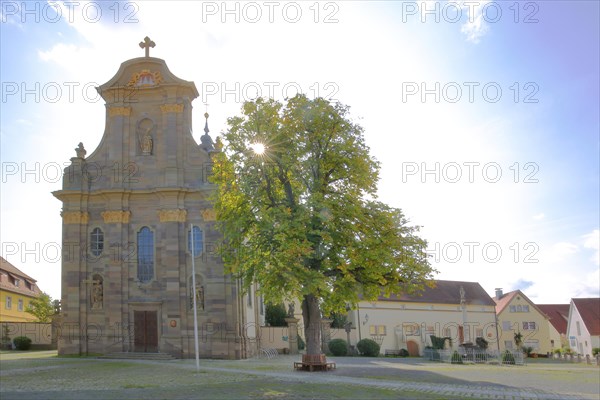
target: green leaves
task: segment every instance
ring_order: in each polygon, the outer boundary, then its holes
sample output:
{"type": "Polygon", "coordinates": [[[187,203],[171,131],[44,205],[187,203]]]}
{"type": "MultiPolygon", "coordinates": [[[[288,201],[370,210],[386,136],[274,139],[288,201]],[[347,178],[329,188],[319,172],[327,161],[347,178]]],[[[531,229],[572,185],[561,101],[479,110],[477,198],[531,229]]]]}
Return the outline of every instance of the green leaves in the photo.
{"type": "Polygon", "coordinates": [[[55,313],[55,307],[50,296],[43,292],[40,296],[30,301],[30,305],[26,308],[26,312],[36,317],[39,323],[40,321],[45,323],[50,322],[51,318],[55,313]]]}
{"type": "Polygon", "coordinates": [[[318,297],[323,312],[344,312],[347,303],[354,305],[360,298],[375,299],[382,293],[412,292],[422,287],[434,271],[429,264],[425,252],[426,242],[417,236],[418,228],[409,225],[401,211],[376,201],[379,163],[370,156],[363,135],[363,129],[349,118],[349,107],[319,98],[311,100],[299,95],[282,104],[273,100],[260,99],[243,104],[242,115],[228,119],[229,128],[225,136],[224,152],[214,155],[213,182],[218,189],[213,200],[217,214],[217,226],[226,238],[224,260],[229,271],[241,277],[246,286],[257,281],[267,302],[276,303],[285,298],[301,298],[309,294],[318,297]],[[264,144],[264,154],[256,154],[251,149],[254,143],[264,144]]]}

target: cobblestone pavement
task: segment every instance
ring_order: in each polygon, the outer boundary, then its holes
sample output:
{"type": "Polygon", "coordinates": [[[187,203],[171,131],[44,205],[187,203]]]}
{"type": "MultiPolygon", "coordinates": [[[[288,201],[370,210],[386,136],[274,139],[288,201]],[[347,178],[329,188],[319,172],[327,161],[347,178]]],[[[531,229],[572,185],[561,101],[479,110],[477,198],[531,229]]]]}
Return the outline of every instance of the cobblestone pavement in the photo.
{"type": "MultiPolygon", "coordinates": [[[[0,365],[0,398],[30,399],[122,398],[126,393],[128,398],[148,398],[149,390],[153,391],[154,398],[190,398],[206,382],[222,382],[221,392],[205,392],[204,398],[236,397],[253,398],[257,395],[248,393],[249,387],[266,388],[270,382],[277,383],[274,387],[300,387],[305,383],[328,388],[326,392],[340,398],[377,398],[378,390],[386,390],[389,398],[412,398],[444,399],[449,398],[507,399],[600,399],[600,368],[593,366],[537,362],[526,366],[454,365],[435,363],[416,358],[403,359],[389,358],[327,358],[337,363],[337,370],[322,373],[293,371],[292,365],[300,356],[280,356],[274,359],[224,360],[200,360],[201,374],[188,373],[195,370],[195,360],[147,361],[50,358],[10,362],[4,359],[0,365]],[[58,382],[39,386],[19,379],[25,376],[47,376],[60,377],[58,382]],[[172,382],[148,378],[145,382],[138,379],[141,369],[135,365],[140,364],[155,377],[169,375],[172,382]],[[95,373],[114,381],[109,387],[96,379],[95,373]],[[230,384],[239,385],[237,394],[232,397],[230,384]],[[65,375],[52,372],[64,368],[65,375]],[[126,391],[118,391],[125,386],[126,391]]],[[[296,389],[289,389],[293,397],[296,389]]],[[[281,397],[282,392],[272,397],[281,397]]]]}
{"type": "MultiPolygon", "coordinates": [[[[569,393],[562,391],[548,391],[529,387],[523,388],[490,383],[484,384],[480,382],[470,382],[466,380],[459,384],[442,383],[423,381],[396,381],[355,376],[345,376],[349,371],[349,361],[355,363],[353,368],[362,368],[363,374],[370,376],[374,374],[381,373],[388,367],[372,363],[382,359],[364,359],[362,363],[356,359],[347,358],[343,359],[335,359],[338,365],[338,371],[323,373],[314,373],[290,371],[271,371],[256,369],[252,369],[251,374],[266,376],[277,379],[289,381],[299,381],[309,383],[330,383],[361,386],[395,390],[400,392],[407,390],[438,395],[442,398],[449,397],[464,397],[486,399],[510,399],[514,400],[529,399],[591,399],[598,400],[598,393],[569,393]],[[370,373],[365,374],[365,369],[371,369],[370,373]]],[[[202,363],[201,369],[213,371],[244,373],[251,373],[246,369],[226,368],[213,366],[209,363],[202,363]]],[[[513,369],[512,374],[519,374],[518,367],[508,367],[513,369]]],[[[462,366],[453,366],[452,369],[465,368],[462,366]]],[[[187,368],[195,368],[195,365],[186,365],[187,368]]],[[[290,365],[296,358],[289,358],[290,365]]],[[[507,368],[499,365],[494,368],[507,368]]],[[[442,364],[431,364],[436,365],[445,366],[442,364]]]]}

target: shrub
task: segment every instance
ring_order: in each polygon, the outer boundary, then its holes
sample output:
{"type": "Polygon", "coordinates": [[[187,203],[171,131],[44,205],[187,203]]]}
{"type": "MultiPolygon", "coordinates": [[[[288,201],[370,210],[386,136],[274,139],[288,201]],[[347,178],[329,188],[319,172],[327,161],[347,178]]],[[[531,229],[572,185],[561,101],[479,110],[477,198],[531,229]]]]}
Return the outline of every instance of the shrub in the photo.
{"type": "Polygon", "coordinates": [[[283,304],[266,304],[265,317],[265,323],[269,326],[278,327],[282,327],[287,326],[285,319],[287,317],[287,313],[283,304]]]}
{"type": "Polygon", "coordinates": [[[488,342],[485,338],[481,337],[477,337],[476,340],[476,345],[480,348],[486,350],[488,347],[488,342]]]}
{"type": "Polygon", "coordinates": [[[593,357],[594,356],[598,356],[596,355],[600,354],[600,347],[594,347],[592,350],[593,357]]]}
{"type": "Polygon", "coordinates": [[[400,349],[399,354],[402,357],[408,357],[409,355],[409,354],[408,350],[403,348],[404,349],[400,349]]]}
{"type": "Polygon", "coordinates": [[[451,364],[463,364],[462,356],[455,350],[452,355],[451,360],[451,364]]]}
{"type": "Polygon", "coordinates": [[[515,360],[513,355],[512,354],[509,350],[505,350],[504,354],[503,352],[502,355],[502,363],[505,364],[515,364],[515,360]]]}
{"type": "Polygon", "coordinates": [[[348,348],[347,347],[347,343],[345,340],[337,338],[338,339],[333,339],[328,343],[328,347],[331,353],[335,356],[346,356],[348,348]]]}
{"type": "Polygon", "coordinates": [[[357,348],[361,355],[366,356],[372,357],[376,357],[379,355],[380,347],[378,343],[371,339],[361,339],[357,344],[357,348]]]}
{"type": "Polygon", "coordinates": [[[305,348],[305,343],[302,337],[298,335],[297,337],[298,339],[298,350],[304,350],[305,348]]]}
{"type": "Polygon", "coordinates": [[[450,345],[452,344],[452,340],[451,337],[438,337],[434,335],[430,335],[430,341],[431,339],[432,346],[431,346],[433,349],[442,350],[445,348],[445,344],[446,340],[448,340],[450,345]]]}
{"type": "Polygon", "coordinates": [[[31,346],[32,340],[29,338],[25,336],[14,337],[13,342],[17,350],[28,350],[31,346]]]}
{"type": "Polygon", "coordinates": [[[523,350],[527,355],[529,357],[531,357],[533,353],[533,347],[527,346],[528,347],[524,347],[523,350]]]}

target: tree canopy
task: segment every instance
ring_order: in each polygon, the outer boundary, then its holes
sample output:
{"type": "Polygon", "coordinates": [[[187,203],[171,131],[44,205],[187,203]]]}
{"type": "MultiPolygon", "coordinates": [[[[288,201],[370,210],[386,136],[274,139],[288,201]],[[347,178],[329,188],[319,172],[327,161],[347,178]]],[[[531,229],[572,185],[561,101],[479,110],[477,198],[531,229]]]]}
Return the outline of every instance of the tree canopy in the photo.
{"type": "Polygon", "coordinates": [[[226,267],[247,285],[257,281],[267,302],[277,303],[284,299],[301,299],[308,354],[317,353],[321,313],[345,312],[347,305],[354,306],[360,299],[373,300],[382,294],[411,293],[422,288],[434,272],[428,261],[425,241],[417,235],[419,228],[409,224],[402,211],[377,201],[377,186],[380,165],[370,154],[364,140],[362,127],[350,120],[348,106],[318,98],[311,100],[301,94],[283,104],[274,100],[259,99],[243,104],[242,115],[229,118],[222,151],[214,154],[212,180],[218,188],[214,201],[218,227],[225,238],[223,256],[226,267]]]}
{"type": "Polygon", "coordinates": [[[51,317],[55,314],[56,310],[51,297],[46,293],[42,293],[40,296],[30,301],[30,303],[26,310],[26,312],[36,317],[39,323],[40,322],[46,323],[51,321],[51,317]]]}

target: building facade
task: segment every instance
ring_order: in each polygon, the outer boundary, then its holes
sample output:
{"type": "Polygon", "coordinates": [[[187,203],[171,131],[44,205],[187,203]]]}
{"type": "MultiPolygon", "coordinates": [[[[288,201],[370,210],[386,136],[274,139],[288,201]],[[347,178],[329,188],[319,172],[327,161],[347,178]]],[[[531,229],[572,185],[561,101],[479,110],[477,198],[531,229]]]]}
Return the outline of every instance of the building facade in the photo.
{"type": "Polygon", "coordinates": [[[139,45],[146,48],[146,56],[125,61],[111,80],[97,89],[106,103],[106,127],[98,148],[88,156],[83,144],[79,144],[70,166],[65,169],[62,189],[53,193],[62,203],[63,241],[62,274],[62,315],[59,354],[134,352],[162,352],[185,358],[194,356],[194,328],[193,299],[197,301],[200,350],[200,357],[237,359],[251,356],[257,352],[258,313],[249,312],[251,302],[242,294],[240,283],[226,273],[216,250],[220,237],[215,228],[215,214],[210,201],[214,188],[208,181],[212,152],[217,151],[206,126],[198,144],[192,136],[192,102],[199,94],[194,83],[177,78],[168,68],[164,60],[149,56],[148,45],[153,43],[147,39],[139,45]],[[195,288],[192,273],[192,251],[195,255],[195,288]]]}
{"type": "Polygon", "coordinates": [[[36,284],[36,280],[23,272],[0,256],[0,322],[36,322],[36,317],[26,312],[27,308],[32,300],[38,297],[42,293],[36,284]]]}
{"type": "Polygon", "coordinates": [[[524,294],[519,290],[503,293],[501,289],[496,289],[496,296],[494,297],[500,330],[500,346],[501,350],[517,350],[514,335],[519,332],[522,336],[522,347],[533,347],[533,352],[544,354],[551,352],[556,348],[560,346],[560,336],[551,333],[551,326],[548,316],[543,312],[524,294]]]}
{"type": "Polygon", "coordinates": [[[378,300],[373,302],[361,301],[356,309],[350,312],[349,320],[356,329],[358,339],[371,338],[381,345],[381,353],[385,354],[385,350],[394,350],[407,349],[410,355],[415,356],[422,355],[424,348],[431,345],[431,335],[442,337],[450,337],[452,341],[451,348],[457,349],[459,345],[468,343],[475,344],[478,337],[484,338],[488,343],[488,349],[497,349],[497,330],[494,305],[494,301],[477,282],[435,280],[435,287],[426,287],[420,294],[385,297],[381,296],[378,300]]]}

